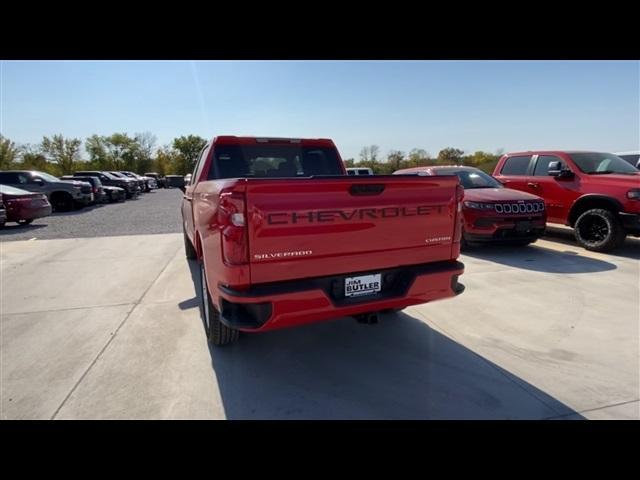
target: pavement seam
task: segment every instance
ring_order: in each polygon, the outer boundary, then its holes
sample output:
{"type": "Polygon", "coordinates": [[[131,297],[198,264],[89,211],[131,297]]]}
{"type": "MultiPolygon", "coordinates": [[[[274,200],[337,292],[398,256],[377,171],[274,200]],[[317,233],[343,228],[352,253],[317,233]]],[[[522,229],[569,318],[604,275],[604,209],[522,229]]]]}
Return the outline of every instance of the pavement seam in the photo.
{"type": "MultiPolygon", "coordinates": [[[[441,331],[471,352],[471,353],[479,358],[491,368],[515,385],[551,410],[561,415],[563,415],[558,409],[548,403],[537,395],[535,392],[531,391],[524,385],[502,371],[502,369],[492,362],[470,348],[464,345],[459,339],[436,322],[431,319],[427,319],[420,311],[416,312],[426,321],[428,320],[437,326],[441,331]]],[[[571,415],[575,413],[568,414],[566,415],[571,415]]]]}
{"type": "Polygon", "coordinates": [[[160,277],[175,258],[180,248],[178,246],[178,250],[174,256],[170,257],[166,264],[133,305],[131,309],[115,330],[113,335],[110,337],[84,372],[65,397],[53,414],[50,420],[54,420],[55,418],[71,396],[76,390],[80,384],[102,355],[117,336],[119,332],[136,308],[136,307],[140,305],[142,300],[150,289],[154,286],[160,277]]]}
{"type": "Polygon", "coordinates": [[[66,308],[50,309],[34,311],[20,312],[11,312],[7,313],[3,312],[1,316],[20,315],[36,314],[40,313],[57,312],[86,309],[98,308],[113,307],[135,304],[135,301],[126,302],[114,304],[105,304],[84,306],[70,307],[66,308]]]}
{"type": "Polygon", "coordinates": [[[547,420],[558,419],[568,417],[579,414],[596,411],[618,406],[625,405],[637,402],[640,402],[640,399],[634,399],[636,400],[631,400],[612,404],[579,411],[576,411],[573,413],[564,414],[556,416],[548,417],[543,418],[543,420],[547,420]]]}

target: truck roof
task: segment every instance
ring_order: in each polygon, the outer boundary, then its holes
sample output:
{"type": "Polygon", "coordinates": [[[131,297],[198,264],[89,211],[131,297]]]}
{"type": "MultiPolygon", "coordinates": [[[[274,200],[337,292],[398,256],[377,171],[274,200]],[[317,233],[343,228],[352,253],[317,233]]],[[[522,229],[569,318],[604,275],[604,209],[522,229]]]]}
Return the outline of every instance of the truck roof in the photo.
{"type": "Polygon", "coordinates": [[[595,150],[530,150],[526,151],[510,152],[503,154],[508,156],[525,155],[532,155],[534,154],[543,155],[572,154],[573,153],[610,153],[608,152],[602,152],[595,150]]]}
{"type": "Polygon", "coordinates": [[[335,147],[334,143],[331,139],[323,138],[309,138],[305,139],[299,138],[270,137],[266,136],[262,137],[248,136],[234,136],[225,135],[221,136],[213,137],[213,145],[252,145],[268,143],[275,144],[300,144],[306,146],[318,146],[335,147]]]}

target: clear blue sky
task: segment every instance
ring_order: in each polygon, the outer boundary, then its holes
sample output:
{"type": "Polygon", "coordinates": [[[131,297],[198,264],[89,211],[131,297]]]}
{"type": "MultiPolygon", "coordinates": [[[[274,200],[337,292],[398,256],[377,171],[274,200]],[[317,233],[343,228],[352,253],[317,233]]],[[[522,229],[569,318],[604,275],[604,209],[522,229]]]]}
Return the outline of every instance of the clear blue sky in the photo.
{"type": "Polygon", "coordinates": [[[546,148],[589,149],[608,151],[640,149],[640,61],[524,61],[512,62],[482,61],[286,61],[282,62],[246,61],[195,62],[183,61],[144,62],[140,61],[21,62],[2,61],[0,78],[0,132],[17,143],[39,143],[44,135],[60,134],[83,139],[92,134],[151,132],[157,136],[159,145],[169,143],[176,135],[195,134],[208,138],[221,134],[334,138],[344,158],[357,157],[363,145],[377,144],[385,155],[391,148],[408,152],[412,147],[422,148],[435,156],[440,149],[451,146],[470,152],[546,148]]]}

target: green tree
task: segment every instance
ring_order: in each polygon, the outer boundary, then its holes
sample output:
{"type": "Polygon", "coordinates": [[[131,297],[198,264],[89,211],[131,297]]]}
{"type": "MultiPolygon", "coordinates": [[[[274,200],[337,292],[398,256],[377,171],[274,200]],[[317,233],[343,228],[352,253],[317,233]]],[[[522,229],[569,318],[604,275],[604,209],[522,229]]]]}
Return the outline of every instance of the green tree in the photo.
{"type": "Polygon", "coordinates": [[[179,161],[179,154],[169,146],[165,146],[158,149],[152,164],[152,170],[160,174],[161,175],[174,174],[176,165],[179,161]]]}
{"type": "Polygon", "coordinates": [[[19,150],[13,142],[0,134],[0,169],[2,170],[11,169],[17,159],[19,152],[19,150]]]}
{"type": "Polygon", "coordinates": [[[391,150],[387,156],[387,168],[383,169],[388,171],[389,174],[401,168],[404,160],[404,152],[397,150],[391,150]]]}
{"type": "Polygon", "coordinates": [[[89,156],[89,161],[91,165],[91,168],[95,168],[99,170],[111,170],[113,166],[107,152],[105,137],[94,134],[85,140],[85,148],[89,156]]]}
{"type": "Polygon", "coordinates": [[[176,166],[176,174],[183,175],[192,172],[199,154],[208,141],[203,138],[192,134],[187,136],[182,136],[174,139],[172,146],[179,154],[178,164],[176,166]]]}
{"type": "Polygon", "coordinates": [[[371,146],[366,146],[361,149],[360,156],[361,162],[371,162],[375,163],[378,162],[379,148],[377,145],[369,145],[371,146]]]}
{"type": "Polygon", "coordinates": [[[33,145],[28,144],[21,146],[21,159],[20,168],[27,170],[36,170],[51,173],[56,173],[54,166],[50,165],[40,145],[33,145]]]}
{"type": "Polygon", "coordinates": [[[355,163],[355,162],[353,158],[348,158],[350,159],[343,160],[345,167],[345,168],[349,168],[354,167],[355,163]]]}
{"type": "Polygon", "coordinates": [[[134,139],[136,144],[135,153],[135,167],[134,171],[140,174],[149,171],[153,162],[152,154],[156,142],[156,138],[151,132],[146,132],[142,133],[136,133],[134,139]]]}
{"type": "Polygon", "coordinates": [[[438,153],[437,162],[439,164],[452,164],[457,165],[462,162],[462,157],[465,151],[450,147],[442,150],[438,153]]]}
{"type": "Polygon", "coordinates": [[[73,138],[65,139],[61,134],[55,135],[51,138],[43,137],[42,146],[42,151],[56,166],[59,174],[68,174],[73,173],[75,164],[80,160],[80,148],[82,144],[81,140],[77,138],[73,138]]]}

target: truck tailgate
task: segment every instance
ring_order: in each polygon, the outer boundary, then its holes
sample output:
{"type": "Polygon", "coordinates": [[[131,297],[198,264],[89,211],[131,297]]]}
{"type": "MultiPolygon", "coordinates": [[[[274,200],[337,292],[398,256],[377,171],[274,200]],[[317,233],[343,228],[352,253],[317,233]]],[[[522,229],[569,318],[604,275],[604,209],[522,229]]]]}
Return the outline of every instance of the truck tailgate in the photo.
{"type": "Polygon", "coordinates": [[[340,177],[294,179],[248,179],[245,186],[249,247],[250,275],[252,284],[357,272],[366,272],[406,265],[413,265],[450,259],[456,219],[458,178],[454,176],[397,176],[340,177]]]}

